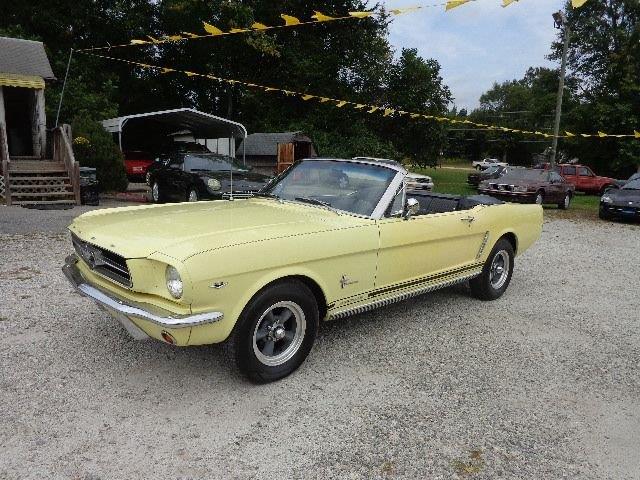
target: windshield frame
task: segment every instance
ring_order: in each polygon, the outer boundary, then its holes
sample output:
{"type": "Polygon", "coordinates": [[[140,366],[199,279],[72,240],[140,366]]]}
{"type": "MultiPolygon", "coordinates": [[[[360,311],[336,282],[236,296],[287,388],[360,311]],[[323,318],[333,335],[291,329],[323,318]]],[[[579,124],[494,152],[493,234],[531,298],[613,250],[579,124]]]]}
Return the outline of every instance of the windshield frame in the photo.
{"type": "MultiPolygon", "coordinates": [[[[394,171],[396,172],[373,211],[370,215],[365,215],[333,207],[315,206],[317,208],[329,208],[334,211],[341,214],[343,213],[355,217],[378,220],[382,218],[388,207],[394,199],[397,192],[404,183],[408,171],[399,164],[397,165],[389,164],[367,159],[345,159],[323,158],[310,158],[298,160],[286,170],[277,176],[260,190],[259,194],[262,194],[267,197],[278,184],[282,180],[288,176],[299,164],[309,161],[334,162],[340,162],[369,165],[394,171]]],[[[285,199],[274,196],[274,198],[282,202],[288,202],[310,206],[314,205],[296,200],[285,199]]]]}
{"type": "Polygon", "coordinates": [[[636,179],[630,181],[621,187],[621,190],[640,190],[640,178],[636,178],[636,179]],[[632,183],[634,185],[631,187],[632,183]]]}

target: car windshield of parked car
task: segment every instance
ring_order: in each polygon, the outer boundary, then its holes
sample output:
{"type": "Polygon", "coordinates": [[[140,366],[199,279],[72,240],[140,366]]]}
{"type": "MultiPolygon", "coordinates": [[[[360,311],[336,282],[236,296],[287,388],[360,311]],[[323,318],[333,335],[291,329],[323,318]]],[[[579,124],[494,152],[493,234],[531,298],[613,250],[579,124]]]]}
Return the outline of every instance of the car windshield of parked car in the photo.
{"type": "Polygon", "coordinates": [[[510,180],[513,181],[521,180],[530,181],[547,181],[549,172],[545,170],[530,169],[526,169],[513,169],[508,172],[503,178],[504,181],[510,180]]]}
{"type": "Polygon", "coordinates": [[[394,169],[378,165],[354,162],[323,160],[306,160],[295,165],[290,169],[272,185],[266,188],[261,194],[275,196],[281,199],[323,206],[359,215],[370,216],[379,202],[397,173],[394,169]]]}
{"type": "Polygon", "coordinates": [[[218,155],[198,154],[197,155],[189,154],[184,159],[185,171],[189,172],[208,171],[247,171],[249,168],[244,167],[231,158],[218,155]]]}
{"type": "Polygon", "coordinates": [[[483,172],[486,174],[491,175],[495,173],[498,173],[503,167],[493,165],[495,166],[490,166],[483,172]]]}
{"type": "Polygon", "coordinates": [[[637,180],[633,180],[629,182],[622,187],[622,189],[629,190],[640,190],[640,178],[635,179],[637,180]]]}
{"type": "Polygon", "coordinates": [[[627,181],[627,183],[631,182],[635,180],[640,180],[640,173],[634,173],[627,181]]]}

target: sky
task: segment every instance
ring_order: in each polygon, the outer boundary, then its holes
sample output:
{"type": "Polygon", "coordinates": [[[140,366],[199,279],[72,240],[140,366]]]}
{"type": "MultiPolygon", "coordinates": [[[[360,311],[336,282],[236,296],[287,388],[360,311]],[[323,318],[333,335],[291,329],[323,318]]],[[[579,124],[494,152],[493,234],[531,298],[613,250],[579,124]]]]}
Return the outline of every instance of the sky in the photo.
{"type": "MultiPolygon", "coordinates": [[[[445,13],[444,7],[427,8],[396,17],[390,26],[390,42],[399,51],[403,48],[417,48],[422,58],[434,58],[440,63],[445,84],[449,86],[455,99],[454,103],[458,109],[465,108],[471,110],[479,105],[479,97],[496,82],[522,78],[529,66],[544,66],[555,68],[557,64],[546,59],[556,35],[551,14],[563,8],[564,0],[520,0],[503,9],[501,0],[476,0],[445,13]]],[[[389,8],[400,8],[404,6],[423,5],[428,2],[413,3],[391,0],[383,3],[389,8]]]]}

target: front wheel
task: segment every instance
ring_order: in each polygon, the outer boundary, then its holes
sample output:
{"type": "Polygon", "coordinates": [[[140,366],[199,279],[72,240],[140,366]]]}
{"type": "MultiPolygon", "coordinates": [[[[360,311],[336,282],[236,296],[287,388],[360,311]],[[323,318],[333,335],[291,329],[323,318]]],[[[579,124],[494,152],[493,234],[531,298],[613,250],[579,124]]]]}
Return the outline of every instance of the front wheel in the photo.
{"type": "Polygon", "coordinates": [[[152,199],[154,203],[161,203],[164,201],[164,197],[160,189],[160,186],[157,180],[155,181],[154,181],[151,189],[152,199]]]}
{"type": "Polygon", "coordinates": [[[477,298],[483,300],[495,300],[502,296],[509,284],[512,276],[514,264],[514,250],[512,244],[504,238],[501,238],[492,251],[487,260],[480,275],[470,281],[471,292],[477,298]]]}
{"type": "Polygon", "coordinates": [[[191,188],[187,191],[186,200],[189,202],[195,202],[199,201],[198,193],[196,189],[195,188],[191,188]]]}
{"type": "Polygon", "coordinates": [[[272,382],[281,379],[295,371],[307,357],[314,343],[318,327],[319,318],[318,307],[315,297],[309,288],[299,281],[292,280],[281,282],[266,288],[257,294],[244,309],[228,342],[228,346],[241,372],[253,380],[262,383],[272,382]]]}
{"type": "Polygon", "coordinates": [[[544,192],[540,191],[538,191],[534,199],[535,204],[540,205],[542,205],[544,202],[544,192]]]}

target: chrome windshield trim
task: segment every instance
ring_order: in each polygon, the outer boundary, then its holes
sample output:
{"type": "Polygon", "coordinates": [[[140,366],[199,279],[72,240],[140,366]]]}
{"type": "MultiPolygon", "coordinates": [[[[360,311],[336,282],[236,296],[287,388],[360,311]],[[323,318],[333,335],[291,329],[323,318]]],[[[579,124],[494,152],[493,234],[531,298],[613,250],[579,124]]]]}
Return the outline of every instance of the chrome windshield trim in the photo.
{"type": "Polygon", "coordinates": [[[394,199],[399,190],[403,184],[406,174],[406,173],[400,170],[396,169],[397,173],[378,203],[370,217],[377,220],[382,218],[394,199]]]}
{"type": "Polygon", "coordinates": [[[217,322],[223,318],[223,312],[210,312],[188,315],[177,315],[163,309],[149,305],[143,305],[123,300],[92,285],[86,280],[76,265],[78,259],[75,255],[71,255],[66,258],[63,272],[70,282],[79,293],[92,299],[101,306],[129,317],[139,318],[167,328],[182,328],[217,322]]]}

